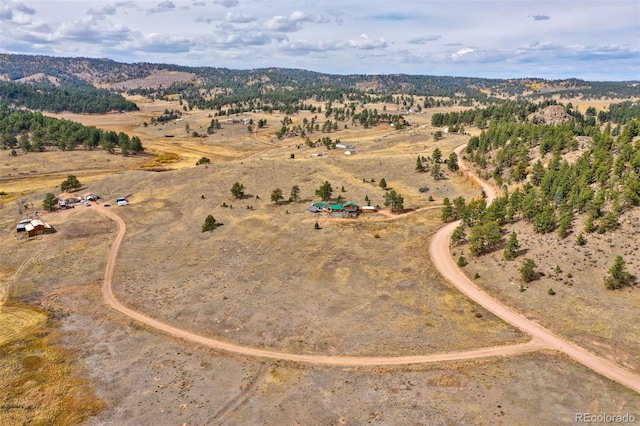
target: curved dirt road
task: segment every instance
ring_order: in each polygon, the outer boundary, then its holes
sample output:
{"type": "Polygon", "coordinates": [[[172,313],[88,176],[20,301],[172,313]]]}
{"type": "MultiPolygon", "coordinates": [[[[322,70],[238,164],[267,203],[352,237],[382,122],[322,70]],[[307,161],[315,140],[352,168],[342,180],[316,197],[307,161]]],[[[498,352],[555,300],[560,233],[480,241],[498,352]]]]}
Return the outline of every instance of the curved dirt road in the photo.
{"type": "Polygon", "coordinates": [[[113,220],[118,225],[118,232],[109,252],[102,289],[103,296],[108,305],[127,316],[150,327],[176,337],[200,344],[211,348],[248,356],[334,366],[384,366],[473,359],[497,356],[507,356],[536,351],[548,347],[543,343],[534,338],[527,343],[434,354],[391,357],[374,357],[340,356],[298,354],[244,346],[203,336],[175,327],[131,309],[122,304],[114,295],[112,285],[118,252],[126,231],[126,226],[122,218],[109,208],[98,205],[94,205],[98,211],[113,220]]]}
{"type": "MultiPolygon", "coordinates": [[[[211,348],[248,356],[307,363],[337,366],[384,366],[473,359],[497,356],[508,356],[545,349],[551,349],[560,351],[594,371],[640,393],[640,376],[561,338],[520,314],[513,311],[479,289],[457,266],[449,250],[451,234],[459,222],[450,223],[439,230],[434,236],[430,245],[431,258],[435,266],[444,277],[463,293],[476,302],[505,321],[519,328],[532,336],[532,340],[523,344],[512,345],[426,355],[387,357],[372,357],[313,355],[298,354],[243,346],[199,335],[170,325],[128,308],[115,298],[112,288],[112,283],[118,252],[126,231],[126,224],[113,210],[96,205],[98,211],[115,221],[118,226],[118,232],[109,253],[102,289],[105,300],[113,308],[133,319],[172,336],[194,342],[211,348]]],[[[470,173],[478,182],[487,195],[488,202],[496,198],[493,188],[470,173]]],[[[464,145],[455,150],[459,157],[464,145]]]]}
{"type": "MultiPolygon", "coordinates": [[[[457,221],[446,225],[435,234],[430,245],[430,253],[434,266],[452,284],[471,299],[505,321],[515,326],[532,336],[533,339],[543,343],[546,347],[560,351],[594,371],[640,393],[640,377],[629,370],[623,368],[611,361],[596,355],[560,337],[502,304],[477,287],[461,270],[457,265],[449,249],[450,241],[453,231],[461,222],[457,221]]],[[[486,194],[488,202],[492,201],[496,195],[494,189],[485,182],[479,179],[472,171],[468,173],[477,181],[486,194]]],[[[455,150],[462,165],[460,153],[464,146],[460,146],[455,150]]]]}

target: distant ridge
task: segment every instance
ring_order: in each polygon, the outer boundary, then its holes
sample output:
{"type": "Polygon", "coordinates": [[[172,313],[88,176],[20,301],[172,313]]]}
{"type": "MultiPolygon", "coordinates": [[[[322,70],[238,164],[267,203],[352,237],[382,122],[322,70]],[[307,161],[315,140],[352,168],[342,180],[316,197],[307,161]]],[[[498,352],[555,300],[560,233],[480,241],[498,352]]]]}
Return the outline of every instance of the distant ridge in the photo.
{"type": "Polygon", "coordinates": [[[241,70],[211,67],[190,67],[170,64],[136,63],[121,63],[110,59],[78,57],[74,58],[5,54],[0,54],[0,80],[15,81],[35,75],[56,79],[62,87],[85,85],[122,91],[138,88],[152,91],[170,86],[185,89],[189,86],[212,91],[222,88],[233,91],[246,90],[253,95],[272,91],[305,88],[317,90],[340,88],[342,92],[386,94],[399,94],[457,97],[484,99],[488,97],[547,96],[558,94],[564,97],[609,98],[627,98],[638,96],[640,85],[639,81],[613,82],[589,82],[577,79],[549,80],[536,78],[518,79],[497,79],[399,74],[371,75],[355,74],[347,75],[325,74],[300,69],[272,68],[241,70]],[[166,76],[175,73],[179,78],[166,80],[166,84],[155,82],[153,76],[162,75],[166,76]],[[138,85],[128,84],[135,79],[138,85]]]}

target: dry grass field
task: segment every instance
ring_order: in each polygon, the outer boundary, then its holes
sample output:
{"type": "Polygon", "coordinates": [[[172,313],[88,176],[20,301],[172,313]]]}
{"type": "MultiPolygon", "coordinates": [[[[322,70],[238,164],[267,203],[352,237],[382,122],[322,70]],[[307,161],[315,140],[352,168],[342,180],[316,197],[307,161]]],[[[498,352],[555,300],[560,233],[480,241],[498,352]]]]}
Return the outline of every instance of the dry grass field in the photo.
{"type": "MultiPolygon", "coordinates": [[[[31,239],[14,239],[18,212],[16,201],[26,201],[29,213],[40,209],[42,198],[69,174],[76,174],[85,185],[78,193],[98,193],[127,223],[127,232],[118,260],[113,290],[126,305],[180,328],[242,344],[291,352],[345,355],[403,355],[441,352],[527,341],[527,337],[462,296],[433,270],[428,253],[430,235],[441,225],[439,207],[444,197],[478,197],[478,190],[462,176],[447,172],[444,181],[414,170],[417,155],[429,156],[437,146],[446,155],[469,136],[449,135],[435,143],[429,113],[411,116],[415,124],[406,130],[349,128],[327,135],[355,145],[357,155],[345,156],[342,151],[305,147],[302,138],[279,140],[273,136],[283,115],[247,114],[255,120],[267,118],[268,127],[252,135],[244,125],[228,125],[206,138],[188,137],[183,126],[202,133],[211,119],[206,111],[190,111],[181,122],[159,126],[141,124],[166,109],[178,108],[178,102],[139,102],[141,112],[103,116],[63,115],[67,118],[141,137],[149,155],[125,158],[100,151],[32,154],[2,159],[0,175],[14,185],[0,204],[0,248],[6,277],[15,276],[9,291],[11,301],[44,308],[55,331],[47,335],[46,342],[64,353],[56,362],[71,381],[68,389],[85,392],[86,399],[64,412],[80,413],[67,423],[74,423],[104,407],[88,424],[362,424],[569,424],[576,412],[640,413],[640,396],[554,353],[537,353],[512,358],[382,369],[330,368],[239,357],[179,341],[139,325],[109,309],[102,300],[100,285],[115,224],[86,206],[41,216],[59,232],[31,239]],[[404,196],[407,215],[374,214],[356,219],[335,218],[306,212],[316,190],[327,179],[344,200],[383,206],[384,191],[377,184],[381,178],[404,196]],[[181,159],[165,166],[170,171],[154,172],[142,169],[155,155],[175,152],[181,159]],[[276,205],[269,200],[272,189],[282,188],[286,199],[292,186],[299,185],[302,201],[276,205]],[[208,214],[225,224],[209,234],[200,231],[208,214]],[[245,197],[235,200],[229,190],[235,181],[245,184],[245,197]],[[128,196],[128,207],[113,206],[116,196],[128,196]],[[208,165],[194,166],[203,155],[213,161],[208,165]],[[95,388],[95,392],[80,378],[81,373],[95,388]]],[[[538,297],[535,287],[514,296],[501,279],[501,262],[488,257],[487,264],[469,264],[481,274],[479,283],[557,332],[570,318],[558,304],[591,270],[572,268],[574,286],[553,283],[558,295],[538,297]],[[545,316],[543,310],[552,300],[554,315],[545,316]]],[[[25,364],[40,336],[1,345],[6,354],[3,366],[25,364]]],[[[53,414],[16,407],[3,400],[0,412],[13,422],[31,423],[53,414]]],[[[573,323],[568,336],[595,350],[598,332],[573,323]]],[[[635,368],[632,337],[615,353],[617,360],[635,368]]],[[[582,304],[581,296],[568,299],[583,321],[593,304],[582,304]]],[[[39,405],[53,407],[60,403],[51,393],[38,398],[39,405]]],[[[603,314],[596,327],[630,317],[603,314]]],[[[521,244],[534,255],[533,238],[522,235],[521,244]]],[[[29,372],[18,368],[13,374],[29,386],[29,372]]],[[[632,324],[617,324],[624,332],[637,333],[632,324]]],[[[311,115],[302,112],[292,117],[295,123],[311,115]]],[[[38,377],[52,384],[59,376],[38,377]]]]}

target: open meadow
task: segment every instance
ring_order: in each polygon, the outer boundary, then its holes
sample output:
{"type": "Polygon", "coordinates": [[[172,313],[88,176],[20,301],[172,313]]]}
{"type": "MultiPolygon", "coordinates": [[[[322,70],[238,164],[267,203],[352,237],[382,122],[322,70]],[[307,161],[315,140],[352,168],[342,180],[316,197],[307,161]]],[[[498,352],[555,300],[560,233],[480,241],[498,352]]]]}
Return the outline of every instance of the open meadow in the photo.
{"type": "MultiPolygon", "coordinates": [[[[190,110],[178,121],[155,125],[150,122],[165,110],[181,108],[177,101],[152,101],[138,97],[139,112],[103,115],[55,114],[59,117],[141,137],[146,154],[125,157],[100,151],[44,152],[2,158],[0,172],[0,246],[3,282],[8,284],[8,308],[0,309],[0,325],[14,324],[12,333],[2,326],[0,371],[13,373],[3,390],[20,383],[10,400],[0,400],[0,424],[36,421],[53,416],[44,409],[29,418],[29,377],[51,361],[63,366],[71,387],[85,393],[70,402],[55,385],[58,375],[43,376],[41,406],[59,406],[59,419],[92,424],[155,425],[174,424],[531,424],[569,424],[577,412],[635,413],[640,419],[640,395],[555,352],[542,351],[515,356],[397,367],[331,367],[248,357],[210,349],[159,333],[124,316],[105,305],[100,287],[117,226],[94,206],[37,214],[58,232],[29,239],[16,237],[15,224],[26,215],[41,210],[45,192],[59,193],[59,183],[72,173],[84,184],[76,193],[95,193],[126,221],[127,231],[117,259],[113,291],[126,306],[178,328],[241,345],[290,353],[358,356],[431,354],[527,342],[528,336],[471,301],[438,274],[429,257],[429,239],[441,225],[441,208],[444,197],[480,197],[480,189],[462,173],[445,170],[443,180],[415,170],[417,156],[429,157],[437,147],[445,157],[470,137],[451,133],[436,141],[430,115],[446,107],[407,116],[414,124],[400,131],[385,125],[368,129],[349,123],[347,129],[308,135],[311,140],[327,136],[355,146],[355,155],[345,155],[344,149],[310,148],[300,136],[280,140],[275,136],[284,114],[248,113],[239,117],[267,121],[267,127],[249,132],[247,125],[222,123],[222,128],[202,138],[212,119],[210,111],[190,110]],[[320,200],[314,192],[327,180],[333,187],[332,199],[378,206],[380,211],[349,219],[306,211],[309,205],[320,200]],[[392,189],[403,195],[405,212],[397,215],[384,206],[384,194],[392,189]],[[224,225],[210,232],[200,231],[208,214],[224,225]],[[230,191],[235,182],[244,184],[244,195],[237,199],[230,191]],[[282,190],[284,199],[275,204],[270,196],[276,187],[282,190]],[[177,160],[157,164],[159,155],[175,153],[177,160]],[[288,201],[292,186],[299,186],[300,201],[288,201]],[[126,195],[129,205],[119,208],[113,199],[126,195]],[[212,162],[195,166],[203,156],[212,162]],[[378,186],[383,177],[389,189],[378,186]]],[[[637,372],[638,330],[631,315],[638,307],[637,287],[619,294],[607,293],[596,274],[603,274],[616,250],[637,256],[637,217],[628,216],[613,241],[593,239],[598,243],[577,251],[570,243],[523,234],[522,245],[547,275],[524,292],[517,291],[517,267],[494,253],[466,266],[467,275],[478,273],[477,285],[549,328],[637,372]],[[545,292],[551,284],[558,293],[553,299],[545,292]],[[594,263],[588,260],[596,253],[604,254],[594,263]],[[607,302],[597,312],[599,296],[607,302]],[[562,272],[550,272],[560,262],[562,272]]],[[[291,117],[295,124],[315,115],[303,110],[291,117]]],[[[628,263],[634,274],[639,274],[637,262],[628,263]]]]}

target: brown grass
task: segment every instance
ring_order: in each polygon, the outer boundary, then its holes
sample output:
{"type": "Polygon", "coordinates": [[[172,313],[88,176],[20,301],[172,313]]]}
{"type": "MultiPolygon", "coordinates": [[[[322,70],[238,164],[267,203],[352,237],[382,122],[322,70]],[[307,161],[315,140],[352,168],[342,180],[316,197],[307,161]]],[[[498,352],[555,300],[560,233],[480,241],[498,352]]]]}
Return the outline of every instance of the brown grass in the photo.
{"type": "MultiPolygon", "coordinates": [[[[49,343],[50,330],[43,323],[44,314],[37,311],[34,315],[38,318],[38,333],[30,335],[0,346],[0,420],[1,424],[58,425],[78,424],[98,412],[105,404],[95,396],[93,387],[81,378],[81,373],[74,363],[74,353],[49,343]]],[[[29,308],[12,307],[9,312],[16,313],[18,308],[22,311],[34,311],[29,308]]],[[[0,315],[1,320],[7,315],[6,308],[0,315]]],[[[32,327],[31,332],[37,329],[32,327]]],[[[4,324],[0,330],[4,330],[4,324]]]]}

